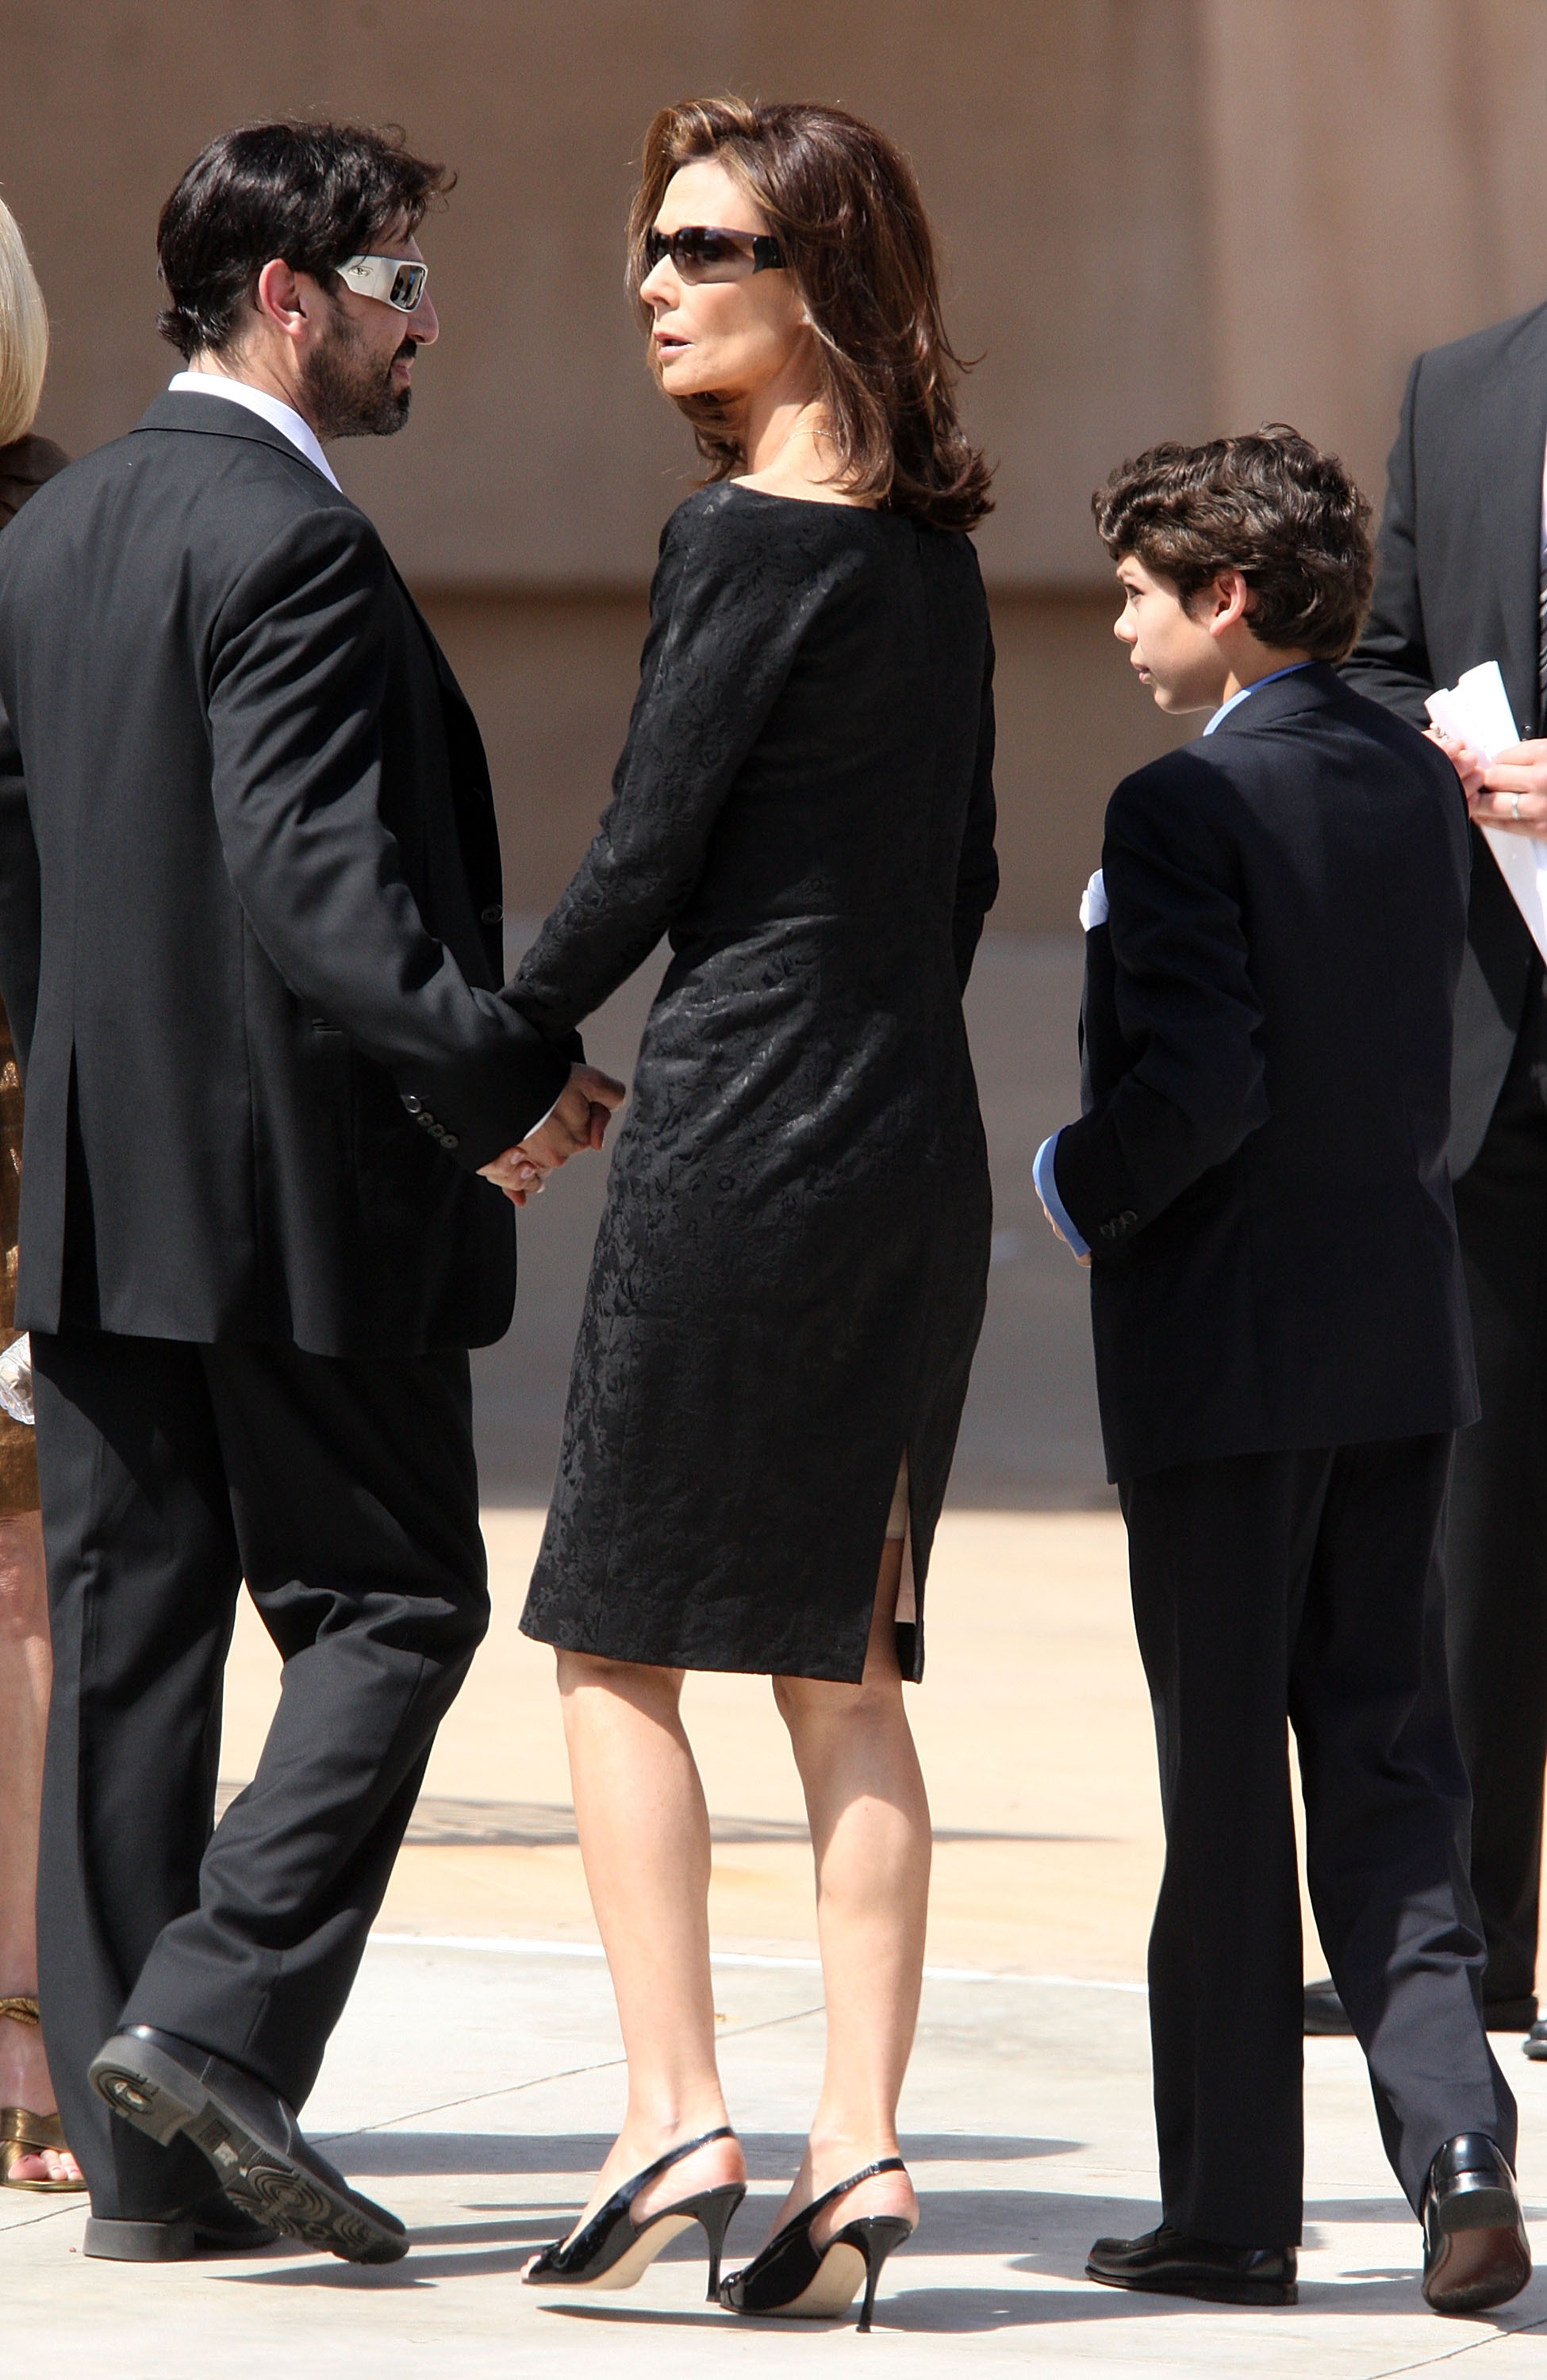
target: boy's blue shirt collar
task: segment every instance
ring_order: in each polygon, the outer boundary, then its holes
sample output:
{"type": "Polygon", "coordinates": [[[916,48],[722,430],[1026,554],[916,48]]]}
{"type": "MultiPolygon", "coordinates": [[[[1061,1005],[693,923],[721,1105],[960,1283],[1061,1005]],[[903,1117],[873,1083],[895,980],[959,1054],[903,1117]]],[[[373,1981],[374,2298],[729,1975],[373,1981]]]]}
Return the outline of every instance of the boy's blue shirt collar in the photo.
{"type": "Polygon", "coordinates": [[[1201,732],[1204,736],[1212,735],[1231,711],[1246,700],[1260,687],[1314,665],[1312,661],[1289,665],[1267,675],[1240,689],[1216,710],[1201,732]]]}

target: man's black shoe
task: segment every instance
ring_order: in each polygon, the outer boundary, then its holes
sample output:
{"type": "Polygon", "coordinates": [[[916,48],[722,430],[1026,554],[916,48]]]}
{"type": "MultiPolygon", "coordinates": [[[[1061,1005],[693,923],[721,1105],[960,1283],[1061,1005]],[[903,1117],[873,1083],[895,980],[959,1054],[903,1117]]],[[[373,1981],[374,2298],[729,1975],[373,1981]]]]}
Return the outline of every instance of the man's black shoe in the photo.
{"type": "Polygon", "coordinates": [[[1531,2026],[1523,2046],[1523,2053],[1528,2058],[1538,2061],[1547,2060],[1547,2020],[1538,2019],[1531,2026]]]}
{"type": "Polygon", "coordinates": [[[271,2248],[280,2236],[272,2227],[254,2220],[217,2190],[183,2216],[154,2220],[88,2216],[82,2250],[87,2256],[120,2261],[174,2261],[201,2256],[221,2257],[271,2248]]]}
{"type": "MultiPolygon", "coordinates": [[[[1307,2035],[1352,2035],[1353,2028],[1331,1978],[1323,1978],[1305,1985],[1303,1998],[1303,2032],[1307,2035]]],[[[1529,2033],[1536,2039],[1540,2029],[1535,2025],[1537,2004],[1534,1995],[1512,1999],[1483,2001],[1485,2028],[1491,2033],[1529,2033]]],[[[1528,2040],[1526,2055],[1547,2059],[1547,2030],[1541,2030],[1540,2046],[1533,2049],[1528,2040]]]]}
{"type": "Polygon", "coordinates": [[[1204,2241],[1164,2225],[1133,2240],[1098,2239],[1085,2267],[1089,2278],[1110,2286],[1242,2305],[1277,2305],[1297,2303],[1296,2247],[1253,2248],[1204,2241]]]}
{"type": "Polygon", "coordinates": [[[349,2261],[370,2264],[392,2262],[407,2253],[408,2235],[397,2218],[359,2193],[303,2138],[292,2109],[275,2094],[244,2070],[172,2034],[137,2025],[111,2038],[91,2064],[89,2079],[113,2111],[164,2145],[181,2132],[211,2160],[222,2191],[245,2215],[290,2237],[349,2261]]]}
{"type": "Polygon", "coordinates": [[[1305,1984],[1303,1997],[1303,2032],[1306,2036],[1334,2035],[1352,2035],[1353,2029],[1334,1985],[1329,1977],[1305,1984]]]}
{"type": "Polygon", "coordinates": [[[1497,2306],[1515,2297],[1531,2277],[1532,2261],[1514,2173],[1496,2143],[1482,2133],[1457,2135],[1437,2152],[1431,2168],[1422,2205],[1425,2248],[1422,2295],[1435,2312],[1470,2314],[1497,2306]]]}

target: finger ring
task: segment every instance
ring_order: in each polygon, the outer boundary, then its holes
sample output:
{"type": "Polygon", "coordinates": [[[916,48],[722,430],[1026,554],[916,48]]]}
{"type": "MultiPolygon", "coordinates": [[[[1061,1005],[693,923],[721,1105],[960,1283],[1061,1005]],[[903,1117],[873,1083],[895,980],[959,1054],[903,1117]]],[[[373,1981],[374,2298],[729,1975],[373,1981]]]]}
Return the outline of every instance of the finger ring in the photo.
{"type": "Polygon", "coordinates": [[[1512,816],[1517,821],[1520,814],[1520,797],[1517,792],[1512,795],[1512,816]]]}

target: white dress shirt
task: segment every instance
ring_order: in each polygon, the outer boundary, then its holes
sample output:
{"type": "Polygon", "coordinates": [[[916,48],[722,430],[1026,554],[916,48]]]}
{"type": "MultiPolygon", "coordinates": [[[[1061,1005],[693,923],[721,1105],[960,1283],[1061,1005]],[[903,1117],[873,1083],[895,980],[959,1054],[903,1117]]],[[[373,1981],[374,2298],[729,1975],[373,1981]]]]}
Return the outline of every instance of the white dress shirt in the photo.
{"type": "Polygon", "coordinates": [[[311,427],[297,410],[274,396],[224,372],[184,370],[172,377],[168,393],[210,395],[242,406],[280,431],[336,490],[340,485],[311,427]]]}

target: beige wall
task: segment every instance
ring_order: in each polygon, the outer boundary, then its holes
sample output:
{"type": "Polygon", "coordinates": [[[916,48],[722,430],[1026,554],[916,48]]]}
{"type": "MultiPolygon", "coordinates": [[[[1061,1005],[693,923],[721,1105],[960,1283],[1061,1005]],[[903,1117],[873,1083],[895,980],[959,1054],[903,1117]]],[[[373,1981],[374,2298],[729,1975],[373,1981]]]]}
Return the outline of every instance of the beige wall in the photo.
{"type": "Polygon", "coordinates": [[[43,424],[75,451],[127,429],[170,366],[154,332],[153,221],[160,200],[206,137],[240,118],[284,110],[395,117],[462,175],[452,206],[424,235],[445,329],[404,440],[341,450],[341,477],[377,518],[469,680],[496,761],[513,906],[536,906],[562,881],[601,803],[627,703],[655,536],[692,468],[680,427],[649,385],[619,285],[622,216],[642,127],[662,102],[707,86],[834,98],[878,119],[913,152],[942,234],[955,335],[982,359],[968,385],[969,417],[1000,465],[998,508],[980,538],[1000,644],[1005,924],[1067,922],[1114,776],[1169,739],[1110,645],[1104,563],[1089,527],[1089,489],[1115,460],[1149,441],[1286,418],[1343,450],[1374,492],[1409,355],[1547,295],[1547,8],[1541,0],[0,0],[0,186],[21,219],[48,293],[56,337],[43,424]]]}

